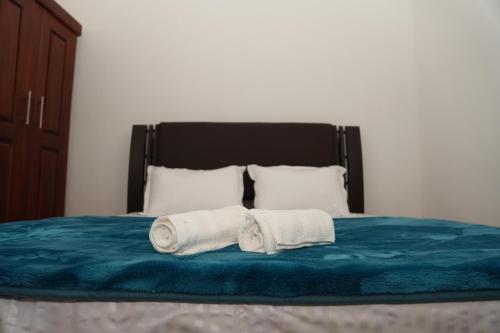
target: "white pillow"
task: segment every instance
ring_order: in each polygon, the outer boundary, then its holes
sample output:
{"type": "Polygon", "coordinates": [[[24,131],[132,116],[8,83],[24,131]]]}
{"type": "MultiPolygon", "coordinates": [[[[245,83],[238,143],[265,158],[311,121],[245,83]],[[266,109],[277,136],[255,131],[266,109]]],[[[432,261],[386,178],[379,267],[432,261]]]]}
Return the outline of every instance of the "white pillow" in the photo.
{"type": "Polygon", "coordinates": [[[349,214],[349,210],[347,200],[347,193],[344,186],[344,176],[346,169],[340,166],[316,167],[277,166],[269,167],[264,167],[256,165],[250,165],[248,168],[249,175],[255,182],[254,186],[255,192],[254,207],[260,209],[320,209],[328,213],[332,216],[341,216],[349,214]]]}
{"type": "Polygon", "coordinates": [[[201,170],[175,169],[162,167],[148,166],[147,173],[147,180],[144,198],[144,214],[151,216],[158,216],[185,212],[194,210],[213,209],[222,208],[227,206],[242,205],[242,201],[244,189],[243,178],[243,173],[246,167],[236,166],[229,166],[224,168],[212,170],[201,170]]]}

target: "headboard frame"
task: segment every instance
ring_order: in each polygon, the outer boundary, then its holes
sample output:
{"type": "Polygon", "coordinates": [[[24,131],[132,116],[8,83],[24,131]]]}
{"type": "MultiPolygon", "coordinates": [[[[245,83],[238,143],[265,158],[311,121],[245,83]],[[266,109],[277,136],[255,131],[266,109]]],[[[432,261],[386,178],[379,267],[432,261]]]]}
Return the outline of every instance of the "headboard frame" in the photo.
{"type": "MultiPolygon", "coordinates": [[[[350,212],[364,213],[363,172],[361,143],[359,127],[339,127],[329,124],[307,123],[221,123],[199,122],[166,122],[155,125],[134,125],[132,131],[129,166],[128,193],[127,212],[143,211],[144,190],[147,166],[152,165],[176,168],[201,169],[213,169],[231,165],[242,165],[257,164],[265,166],[280,165],[325,166],[337,164],[347,168],[346,183],[350,212]]],[[[253,182],[245,172],[245,188],[244,201],[247,206],[254,198],[253,182]]]]}

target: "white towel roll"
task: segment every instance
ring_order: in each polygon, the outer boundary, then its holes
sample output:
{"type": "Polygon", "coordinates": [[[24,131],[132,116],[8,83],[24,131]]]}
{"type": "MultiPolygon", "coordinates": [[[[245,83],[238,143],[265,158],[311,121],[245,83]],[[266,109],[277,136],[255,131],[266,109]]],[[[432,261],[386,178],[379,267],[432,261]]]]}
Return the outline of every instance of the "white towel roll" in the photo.
{"type": "Polygon", "coordinates": [[[270,210],[252,209],[246,215],[245,222],[241,227],[238,233],[238,240],[241,250],[245,251],[272,254],[288,249],[292,249],[317,245],[332,244],[335,240],[334,224],[330,215],[320,210],[315,209],[305,210],[270,210]]]}
{"type": "Polygon", "coordinates": [[[242,206],[231,206],[222,209],[210,210],[203,210],[165,216],[157,218],[152,225],[149,234],[150,242],[157,251],[163,253],[170,253],[180,255],[192,254],[219,249],[228,246],[237,242],[238,238],[238,230],[244,224],[247,209],[242,206]]]}

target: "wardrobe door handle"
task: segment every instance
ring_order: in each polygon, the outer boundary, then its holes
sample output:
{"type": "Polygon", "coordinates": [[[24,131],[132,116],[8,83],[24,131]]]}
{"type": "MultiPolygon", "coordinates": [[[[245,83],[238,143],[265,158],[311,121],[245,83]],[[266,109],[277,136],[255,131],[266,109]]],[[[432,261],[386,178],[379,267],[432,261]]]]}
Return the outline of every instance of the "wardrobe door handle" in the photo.
{"type": "Polygon", "coordinates": [[[42,129],[43,125],[44,108],[45,101],[45,97],[43,96],[42,95],[41,100],[40,113],[39,124],[39,128],[42,129]]]}
{"type": "Polygon", "coordinates": [[[30,123],[31,104],[32,91],[30,90],[29,90],[28,95],[27,109],[26,118],[26,125],[29,125],[30,123]]]}

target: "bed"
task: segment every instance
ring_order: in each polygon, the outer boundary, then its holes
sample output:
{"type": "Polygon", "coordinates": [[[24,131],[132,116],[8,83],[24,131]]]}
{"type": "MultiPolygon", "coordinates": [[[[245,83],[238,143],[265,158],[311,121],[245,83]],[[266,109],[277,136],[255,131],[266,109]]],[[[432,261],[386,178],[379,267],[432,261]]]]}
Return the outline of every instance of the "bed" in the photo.
{"type": "MultiPolygon", "coordinates": [[[[332,245],[288,251],[271,256],[240,252],[237,244],[217,251],[183,257],[155,253],[146,234],[154,218],[134,215],[101,217],[70,217],[12,223],[0,225],[0,332],[41,331],[49,332],[139,331],[222,332],[238,330],[252,332],[301,332],[305,331],[380,332],[416,331],[499,332],[500,323],[500,228],[440,220],[358,215],[364,213],[362,155],[359,127],[338,127],[326,124],[212,123],[162,123],[155,126],[133,126],[129,166],[128,213],[142,211],[146,166],[151,165],[197,169],[211,169],[233,164],[288,165],[324,166],[338,164],[347,167],[346,184],[350,209],[356,216],[335,219],[337,242],[332,245]]],[[[254,194],[251,179],[245,174],[244,204],[251,208],[254,194]]]]}

